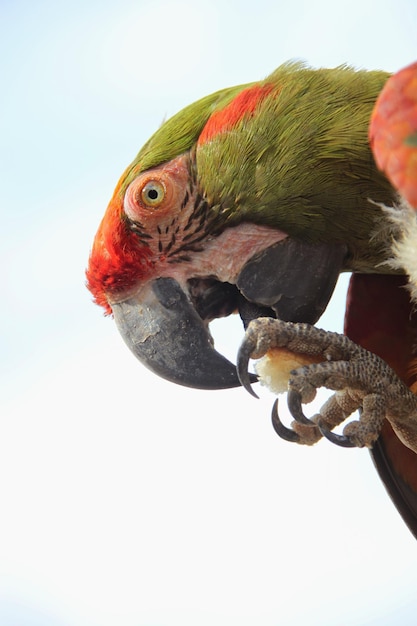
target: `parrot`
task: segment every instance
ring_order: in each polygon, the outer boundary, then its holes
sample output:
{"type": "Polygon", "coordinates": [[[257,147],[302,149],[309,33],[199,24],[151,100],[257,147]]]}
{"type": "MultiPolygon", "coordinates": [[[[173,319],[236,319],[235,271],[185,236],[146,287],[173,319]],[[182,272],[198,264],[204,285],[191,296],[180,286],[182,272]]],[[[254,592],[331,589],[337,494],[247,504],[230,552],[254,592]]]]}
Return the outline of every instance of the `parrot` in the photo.
{"type": "Polygon", "coordinates": [[[276,401],[272,411],[272,423],[279,436],[290,441],[309,445],[324,437],[341,446],[367,447],[386,489],[411,532],[417,537],[417,395],[416,317],[406,271],[395,264],[393,248],[403,237],[401,223],[395,218],[404,211],[398,191],[377,166],[367,137],[373,106],[391,74],[380,70],[360,70],[347,66],[313,69],[304,62],[285,62],[263,80],[217,90],[174,114],[153,134],[121,176],[94,239],[86,272],[87,286],[97,304],[114,319],[121,336],[139,361],[160,377],[180,385],[207,390],[244,386],[249,392],[257,380],[268,384],[269,373],[248,373],[249,359],[269,360],[285,379],[288,405],[295,422],[288,428],[281,423],[276,401]],[[209,326],[213,320],[236,313],[240,316],[245,334],[234,365],[215,349],[209,326]],[[351,275],[346,307],[344,335],[315,327],[332,296],[338,277],[344,271],[351,275]],[[335,391],[316,417],[305,417],[302,404],[310,402],[320,385],[335,391]],[[332,430],[358,409],[359,420],[347,424],[341,436],[332,430]]]}

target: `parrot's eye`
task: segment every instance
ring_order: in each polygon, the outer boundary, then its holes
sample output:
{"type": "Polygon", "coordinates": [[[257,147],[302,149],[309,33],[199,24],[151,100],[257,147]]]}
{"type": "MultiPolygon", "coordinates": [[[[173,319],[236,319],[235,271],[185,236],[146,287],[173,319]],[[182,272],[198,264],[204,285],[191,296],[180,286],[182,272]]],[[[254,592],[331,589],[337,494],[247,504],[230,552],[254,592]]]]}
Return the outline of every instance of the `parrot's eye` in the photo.
{"type": "Polygon", "coordinates": [[[165,186],[161,182],[154,180],[150,180],[140,189],[138,189],[138,194],[137,200],[143,204],[147,207],[154,209],[159,207],[165,198],[166,192],[165,186]]]}
{"type": "Polygon", "coordinates": [[[174,160],[172,165],[166,164],[139,174],[127,187],[123,202],[123,208],[126,215],[131,221],[141,224],[143,228],[159,228],[166,218],[171,223],[176,211],[180,211],[185,194],[184,190],[186,186],[189,169],[184,166],[182,170],[174,160]]]}

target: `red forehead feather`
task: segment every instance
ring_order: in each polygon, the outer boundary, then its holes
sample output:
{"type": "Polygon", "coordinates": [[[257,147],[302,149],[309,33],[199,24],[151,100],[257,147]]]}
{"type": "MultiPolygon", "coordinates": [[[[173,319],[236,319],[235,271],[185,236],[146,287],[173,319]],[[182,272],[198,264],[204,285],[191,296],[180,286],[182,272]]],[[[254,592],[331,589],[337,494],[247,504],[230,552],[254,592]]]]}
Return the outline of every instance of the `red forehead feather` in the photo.
{"type": "MultiPolygon", "coordinates": [[[[126,185],[126,181],[132,178],[132,171],[129,167],[121,178],[119,182],[96,235],[86,274],[87,278],[87,287],[93,295],[96,303],[104,307],[107,314],[111,314],[111,307],[108,301],[117,300],[118,294],[124,293],[147,275],[150,270],[150,250],[144,246],[139,246],[135,236],[129,231],[123,218],[123,193],[126,185]]],[[[266,84],[253,86],[242,90],[227,106],[211,115],[199,138],[198,143],[202,144],[209,141],[217,135],[232,129],[241,119],[252,117],[260,104],[274,89],[273,85],[266,84]]],[[[139,172],[139,165],[135,164],[135,171],[139,172]]]]}
{"type": "Polygon", "coordinates": [[[86,275],[88,288],[93,295],[96,303],[104,308],[107,314],[111,314],[111,307],[108,300],[117,299],[117,294],[122,293],[132,287],[147,274],[150,265],[149,261],[150,251],[143,246],[139,246],[134,234],[129,230],[123,217],[122,205],[123,201],[119,192],[120,182],[109,205],[95,237],[86,275]]]}
{"type": "Polygon", "coordinates": [[[227,105],[222,109],[212,114],[200,135],[198,142],[199,145],[206,143],[213,139],[216,135],[230,130],[244,117],[249,117],[253,116],[258,106],[271,92],[275,86],[268,84],[264,85],[256,85],[243,90],[227,105]]]}

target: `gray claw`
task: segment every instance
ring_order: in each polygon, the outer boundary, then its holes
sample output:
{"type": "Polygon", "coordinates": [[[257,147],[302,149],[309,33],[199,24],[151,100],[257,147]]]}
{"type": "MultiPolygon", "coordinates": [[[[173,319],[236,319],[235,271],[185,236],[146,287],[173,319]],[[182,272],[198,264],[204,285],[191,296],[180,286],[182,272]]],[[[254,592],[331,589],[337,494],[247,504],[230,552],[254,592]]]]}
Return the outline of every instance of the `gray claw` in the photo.
{"type": "Polygon", "coordinates": [[[317,426],[319,429],[321,434],[332,443],[341,447],[350,448],[356,447],[350,438],[344,435],[340,435],[332,432],[333,431],[328,430],[321,420],[317,420],[317,426]]]}
{"type": "Polygon", "coordinates": [[[275,431],[279,437],[287,441],[296,443],[300,443],[300,436],[294,431],[284,426],[279,417],[278,410],[278,399],[276,399],[273,405],[271,415],[272,424],[275,431]]]}
{"type": "Polygon", "coordinates": [[[257,377],[249,373],[248,368],[249,361],[253,348],[247,340],[244,340],[241,345],[238,352],[237,359],[237,364],[236,366],[238,378],[241,384],[250,394],[256,398],[260,398],[259,397],[252,388],[251,383],[256,381],[257,377]]]}
{"type": "Polygon", "coordinates": [[[303,414],[302,405],[301,394],[297,391],[293,390],[289,390],[287,394],[287,402],[289,410],[292,416],[297,422],[305,425],[313,427],[317,425],[303,414]]]}

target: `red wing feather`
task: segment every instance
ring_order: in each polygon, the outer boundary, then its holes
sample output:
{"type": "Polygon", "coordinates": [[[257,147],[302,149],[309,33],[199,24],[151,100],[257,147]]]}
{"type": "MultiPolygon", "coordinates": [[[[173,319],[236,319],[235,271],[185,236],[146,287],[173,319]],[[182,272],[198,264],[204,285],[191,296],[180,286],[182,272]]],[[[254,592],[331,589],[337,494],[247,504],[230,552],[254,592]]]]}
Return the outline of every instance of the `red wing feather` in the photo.
{"type": "MultiPolygon", "coordinates": [[[[350,282],[345,320],[345,332],[352,340],[381,357],[393,368],[401,379],[416,393],[416,382],[417,358],[416,346],[417,332],[417,315],[412,313],[412,306],[404,277],[383,275],[369,275],[353,274],[350,282]]],[[[375,466],[388,492],[402,517],[412,533],[417,539],[417,455],[404,445],[395,434],[387,421],[371,453],[375,466]]]]}

